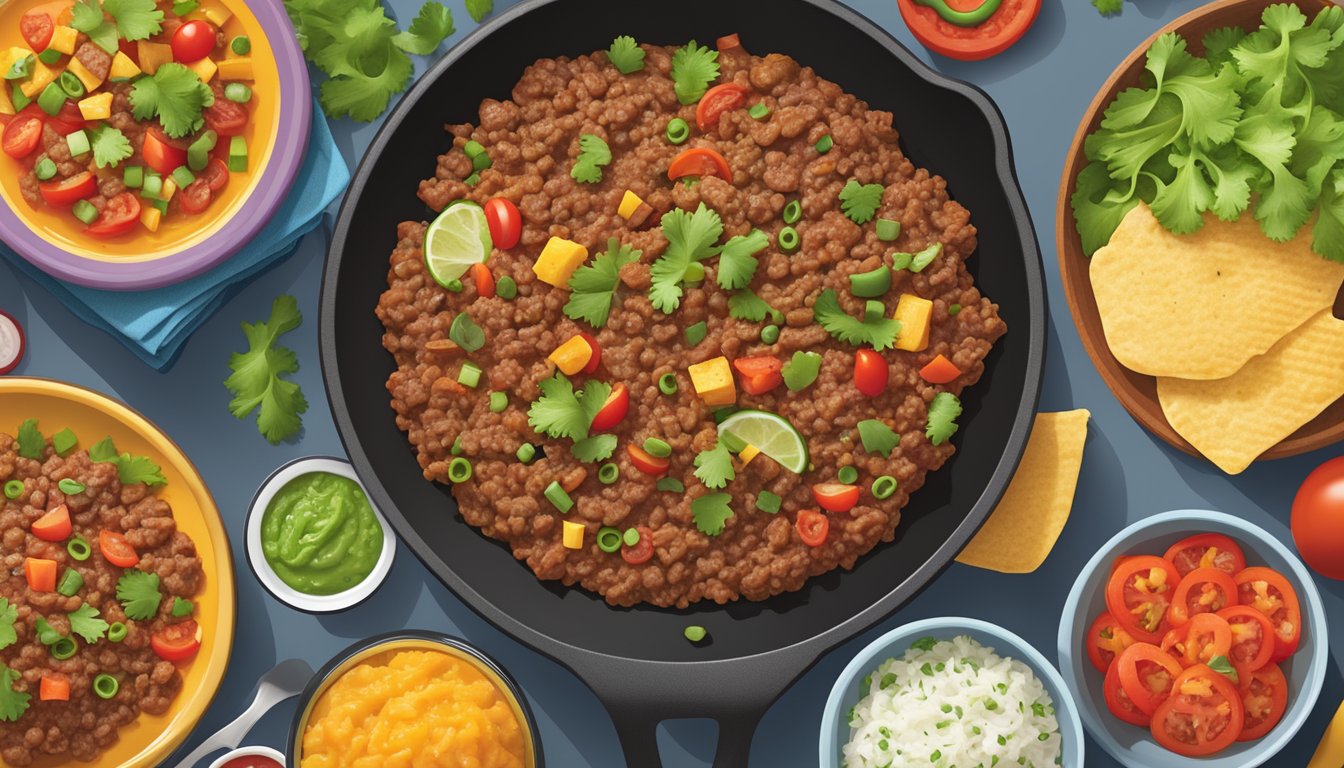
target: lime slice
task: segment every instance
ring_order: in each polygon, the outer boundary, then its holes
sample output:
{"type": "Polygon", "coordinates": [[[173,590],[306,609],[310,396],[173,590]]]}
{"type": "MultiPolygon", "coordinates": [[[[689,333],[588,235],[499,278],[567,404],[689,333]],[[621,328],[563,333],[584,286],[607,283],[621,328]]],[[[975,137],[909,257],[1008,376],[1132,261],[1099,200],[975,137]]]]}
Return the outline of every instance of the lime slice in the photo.
{"type": "Polygon", "coordinates": [[[450,281],[460,278],[473,264],[486,262],[492,247],[488,223],[483,209],[474,203],[459,200],[451,204],[432,222],[426,231],[424,249],[426,265],[432,277],[441,285],[446,286],[450,281]]]}
{"type": "Polygon", "coordinates": [[[762,453],[792,472],[800,474],[806,471],[809,463],[808,449],[804,438],[790,422],[777,414],[758,410],[744,410],[732,414],[718,426],[719,435],[727,433],[755,447],[762,453]]]}

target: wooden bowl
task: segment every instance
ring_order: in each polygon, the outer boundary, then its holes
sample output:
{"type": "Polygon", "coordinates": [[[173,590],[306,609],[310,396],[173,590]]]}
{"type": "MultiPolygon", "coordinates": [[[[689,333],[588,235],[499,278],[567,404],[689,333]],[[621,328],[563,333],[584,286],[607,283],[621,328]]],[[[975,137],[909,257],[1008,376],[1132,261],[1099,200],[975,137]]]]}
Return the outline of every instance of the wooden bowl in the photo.
{"type": "MultiPolygon", "coordinates": [[[[1085,348],[1108,387],[1136,421],[1173,446],[1196,457],[1202,455],[1172,428],[1164,415],[1156,393],[1156,378],[1129,370],[1116,359],[1108,347],[1089,276],[1089,258],[1084,254],[1070,203],[1079,172],[1087,163],[1083,146],[1085,137],[1098,128],[1104,111],[1122,89],[1139,86],[1146,53],[1158,36],[1173,31],[1185,36],[1192,54],[1203,55],[1202,37],[1213,29],[1232,26],[1254,29],[1259,26],[1263,10],[1276,0],[1216,0],[1169,23],[1138,46],[1113,72],[1090,105],[1075,134],[1063,172],[1058,196],[1056,233],[1060,272],[1066,299],[1085,348]]],[[[1344,398],[1340,398],[1300,429],[1260,455],[1259,460],[1282,458],[1308,452],[1344,439],[1344,398]]],[[[1291,0],[1311,17],[1329,4],[1328,0],[1291,0]]]]}

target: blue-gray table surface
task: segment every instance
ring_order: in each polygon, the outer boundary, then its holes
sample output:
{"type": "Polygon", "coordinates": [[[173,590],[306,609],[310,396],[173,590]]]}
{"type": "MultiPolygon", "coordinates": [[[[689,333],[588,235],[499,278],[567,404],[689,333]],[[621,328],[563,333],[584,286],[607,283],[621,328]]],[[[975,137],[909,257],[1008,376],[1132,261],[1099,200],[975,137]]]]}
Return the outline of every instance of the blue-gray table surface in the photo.
{"type": "MultiPolygon", "coordinates": [[[[267,595],[241,562],[245,507],[260,482],[278,465],[296,456],[343,453],[329,412],[319,371],[316,322],[319,284],[326,244],[325,229],[309,236],[296,254],[237,295],[191,339],[180,361],[168,374],[155,373],[100,332],[85,326],[44,290],[0,264],[0,307],[16,315],[29,332],[28,357],[16,373],[67,380],[110,394],[140,410],[178,442],[199,468],[218,502],[234,548],[238,593],[237,637],[226,680],[186,747],[192,746],[245,709],[257,678],[279,660],[301,656],[316,668],[348,644],[372,634],[406,626],[459,634],[496,656],[522,684],[538,719],[547,761],[554,767],[623,765],[612,721],[586,687],[569,672],[489,626],[439,583],[404,546],[377,598],[342,614],[318,617],[296,612],[267,595]],[[272,448],[261,440],[252,421],[235,421],[224,406],[227,353],[244,345],[238,323],[264,318],[274,296],[285,291],[298,297],[306,322],[285,341],[297,351],[302,367],[296,378],[311,402],[301,438],[272,448]]],[[[1338,447],[1291,459],[1257,464],[1236,478],[1170,448],[1137,425],[1108,391],[1084,352],[1064,301],[1054,242],[1056,191],[1066,151],[1081,114],[1113,67],[1152,31],[1198,4],[1192,0],[1134,0],[1119,18],[1103,19],[1086,0],[1046,0],[1039,19],[1020,44],[988,62],[963,63],[931,55],[914,41],[901,19],[895,0],[850,0],[849,4],[878,23],[938,70],[980,86],[996,100],[1010,127],[1016,165],[1042,245],[1050,307],[1046,378],[1040,404],[1043,411],[1086,408],[1093,414],[1074,510],[1061,538],[1045,565],[1031,575],[1004,575],[954,564],[916,599],[877,627],[826,655],[774,704],[756,732],[750,766],[803,766],[814,764],[821,711],[834,677],[858,650],[881,633],[908,621],[938,615],[963,615],[995,622],[1024,637],[1053,661],[1061,608],[1076,574],[1096,548],[1129,522],[1169,509],[1209,507],[1244,517],[1291,544],[1287,523],[1294,490],[1313,466],[1342,452],[1338,447]]],[[[667,768],[698,768],[711,762],[716,725],[702,720],[664,723],[659,738],[667,768]]],[[[1314,716],[1273,765],[1304,767],[1344,690],[1336,660],[1314,716]]],[[[1333,659],[1344,654],[1344,585],[1317,578],[1330,617],[1333,659]]],[[[253,731],[247,742],[283,748],[294,707],[292,701],[273,710],[253,731]]],[[[377,129],[343,120],[333,124],[338,145],[353,168],[377,129]]],[[[460,0],[446,0],[457,20],[456,40],[474,27],[460,0]]],[[[389,0],[402,23],[413,17],[421,0],[389,0]]],[[[1086,755],[1092,766],[1116,766],[1091,740],[1086,755]]],[[[499,10],[516,0],[496,0],[499,10]]]]}

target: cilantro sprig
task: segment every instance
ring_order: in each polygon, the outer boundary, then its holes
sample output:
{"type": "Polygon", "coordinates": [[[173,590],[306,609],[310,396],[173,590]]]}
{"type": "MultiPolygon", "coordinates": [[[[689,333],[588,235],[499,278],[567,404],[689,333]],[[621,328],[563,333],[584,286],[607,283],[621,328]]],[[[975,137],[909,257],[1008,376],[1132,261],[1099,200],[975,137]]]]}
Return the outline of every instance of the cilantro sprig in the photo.
{"type": "Polygon", "coordinates": [[[957,419],[961,414],[963,409],[958,397],[949,392],[938,392],[928,406],[927,415],[926,436],[933,445],[940,445],[952,437],[958,429],[957,419]]]}
{"type": "Polygon", "coordinates": [[[609,60],[616,69],[623,74],[631,74],[644,68],[645,53],[634,38],[628,35],[615,38],[606,53],[609,60]]]}
{"type": "Polygon", "coordinates": [[[599,183],[602,179],[602,168],[610,164],[612,157],[610,149],[605,141],[600,137],[593,134],[581,134],[578,140],[579,154],[571,170],[571,177],[581,183],[599,183]]]}
{"type": "Polygon", "coordinates": [[[861,442],[865,450],[869,453],[876,453],[888,458],[900,442],[900,435],[893,430],[885,423],[877,419],[868,419],[858,422],[857,427],[861,442]]]}
{"type": "Polygon", "coordinates": [[[493,11],[493,0],[465,0],[465,7],[474,22],[479,23],[493,11]]]}
{"type": "Polygon", "coordinates": [[[729,290],[733,290],[746,287],[754,277],[758,264],[755,254],[765,249],[769,244],[769,237],[760,229],[753,229],[747,236],[734,236],[724,244],[718,263],[717,280],[720,287],[729,290]]]}
{"type": "Polygon", "coordinates": [[[732,497],[727,493],[710,493],[692,500],[691,509],[696,528],[708,536],[718,536],[723,532],[727,520],[734,515],[730,505],[732,497]]]}
{"type": "Polygon", "coordinates": [[[854,345],[868,345],[879,351],[893,347],[901,329],[901,324],[898,320],[884,317],[872,322],[861,321],[845,313],[841,307],[836,292],[832,289],[827,289],[820,294],[813,307],[814,319],[837,340],[854,345]]]}
{"type": "Polygon", "coordinates": [[[567,437],[577,442],[587,438],[594,418],[605,402],[611,391],[610,385],[596,380],[588,380],[577,392],[569,378],[558,372],[553,377],[540,381],[541,396],[531,404],[528,414],[528,422],[536,431],[557,439],[567,437]]]}
{"type": "Polygon", "coordinates": [[[750,290],[745,288],[734,293],[728,300],[729,313],[732,318],[753,322],[759,322],[774,311],[770,305],[750,290]]]}
{"type": "Polygon", "coordinates": [[[72,634],[78,635],[83,638],[86,643],[92,644],[104,637],[109,627],[109,623],[99,617],[99,611],[91,605],[86,603],[81,605],[74,611],[67,614],[72,634]]]}
{"type": "Polygon", "coordinates": [[[723,224],[718,214],[701,202],[694,213],[675,208],[661,218],[662,233],[668,241],[668,247],[651,268],[651,284],[648,295],[654,307],[665,314],[670,314],[679,306],[683,291],[681,284],[691,263],[705,260],[719,253],[721,249],[715,246],[723,231],[723,224]]]}
{"type": "Polygon", "coordinates": [[[5,598],[0,598],[0,651],[17,641],[17,633],[14,627],[17,616],[17,608],[5,598]]]}
{"type": "Polygon", "coordinates": [[[95,163],[98,168],[114,167],[132,156],[134,151],[130,141],[121,130],[109,125],[103,124],[91,130],[91,146],[95,163]]]}
{"type": "Polygon", "coordinates": [[[724,487],[736,477],[729,448],[721,440],[711,449],[699,452],[694,460],[695,469],[694,474],[707,488],[718,489],[724,487]]]}
{"type": "Polygon", "coordinates": [[[141,121],[157,118],[165,134],[172,138],[182,138],[199,130],[204,125],[204,110],[215,102],[213,93],[194,71],[175,61],[160,66],[153,75],[142,77],[134,82],[130,95],[133,116],[141,121]]]}
{"type": "Polygon", "coordinates": [[[297,355],[290,349],[275,345],[279,336],[298,327],[302,319],[296,300],[290,295],[281,295],[274,300],[269,319],[265,322],[241,324],[249,346],[248,352],[232,354],[229,361],[230,374],[223,384],[235,395],[228,406],[235,418],[242,419],[258,408],[257,427],[268,442],[276,444],[298,432],[302,425],[301,415],[307,410],[308,404],[299,384],[280,377],[299,371],[297,355]]]}
{"type": "Polygon", "coordinates": [[[40,460],[46,446],[45,439],[37,427],[37,419],[28,419],[21,423],[16,436],[17,451],[20,456],[29,459],[40,460]]]}
{"type": "Polygon", "coordinates": [[[674,90],[681,104],[685,105],[697,102],[707,91],[710,83],[719,77],[718,52],[705,46],[699,46],[695,40],[691,40],[688,44],[677,50],[672,57],[670,75],[674,83],[674,90]]]}
{"type": "Polygon", "coordinates": [[[31,695],[27,693],[14,690],[13,685],[21,679],[20,673],[0,663],[0,721],[15,722],[25,713],[29,706],[31,695]]]}
{"type": "Polygon", "coordinates": [[[157,573],[148,573],[135,569],[127,569],[119,579],[116,586],[116,597],[122,604],[127,617],[136,620],[150,620],[157,614],[162,598],[160,590],[160,579],[157,573]]]}
{"type": "Polygon", "coordinates": [[[147,39],[162,32],[163,11],[157,9],[155,0],[97,0],[78,0],[72,8],[70,27],[88,35],[89,39],[109,54],[117,53],[119,38],[130,41],[147,39]]]}
{"type": "Polygon", "coordinates": [[[563,310],[568,317],[577,320],[582,320],[599,329],[605,326],[619,281],[619,271],[625,265],[639,260],[643,252],[621,244],[617,238],[609,238],[606,252],[596,255],[592,264],[579,267],[569,280],[570,297],[563,310]]]}
{"type": "Polygon", "coordinates": [[[119,453],[110,435],[89,448],[89,459],[95,463],[112,463],[116,465],[120,482],[124,484],[142,483],[152,487],[166,484],[167,480],[163,474],[159,465],[146,456],[136,456],[126,452],[119,453]]]}
{"type": "Polygon", "coordinates": [[[864,224],[872,220],[881,204],[884,187],[880,184],[860,184],[857,180],[850,179],[844,186],[839,194],[842,213],[856,224],[864,224]]]}
{"type": "Polygon", "coordinates": [[[577,460],[587,463],[592,463],[608,459],[613,454],[617,444],[617,436],[610,434],[591,435],[575,442],[571,447],[571,452],[577,460]]]}

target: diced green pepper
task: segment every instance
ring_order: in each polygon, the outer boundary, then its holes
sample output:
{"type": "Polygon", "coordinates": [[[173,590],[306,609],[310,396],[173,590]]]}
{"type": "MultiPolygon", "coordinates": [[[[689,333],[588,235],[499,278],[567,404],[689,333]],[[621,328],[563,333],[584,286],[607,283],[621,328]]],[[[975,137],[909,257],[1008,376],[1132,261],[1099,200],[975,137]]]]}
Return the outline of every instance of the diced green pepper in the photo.
{"type": "Polygon", "coordinates": [[[63,55],[60,51],[49,48],[38,54],[38,60],[44,64],[50,66],[56,65],[60,60],[63,55]]]}
{"type": "Polygon", "coordinates": [[[73,215],[82,222],[86,224],[92,224],[97,218],[99,213],[96,207],[86,200],[79,200],[73,205],[72,210],[73,215]]]}
{"type": "Polygon", "coordinates": [[[126,166],[123,170],[123,182],[126,187],[134,189],[138,189],[143,186],[145,179],[144,167],[138,166],[126,166]]]}
{"type": "Polygon", "coordinates": [[[72,157],[77,157],[90,151],[91,147],[89,138],[87,132],[81,129],[68,134],[65,138],[70,153],[72,157]]]}
{"type": "Polygon", "coordinates": [[[11,87],[11,101],[17,112],[27,107],[32,101],[29,97],[25,95],[19,85],[16,84],[11,87]]]}
{"type": "Polygon", "coordinates": [[[235,136],[231,138],[229,154],[228,167],[231,172],[246,172],[248,169],[248,149],[246,139],[241,136],[235,136]]]}
{"type": "Polygon", "coordinates": [[[52,442],[53,448],[59,456],[64,457],[77,445],[78,439],[74,432],[70,428],[66,428],[52,436],[52,442]]]}
{"type": "Polygon", "coordinates": [[[141,196],[146,198],[157,199],[162,193],[162,178],[156,174],[144,174],[141,187],[141,196]]]}
{"type": "Polygon", "coordinates": [[[39,95],[37,101],[40,108],[49,115],[54,116],[59,114],[67,99],[66,93],[55,81],[47,85],[39,95]]]}
{"type": "Polygon", "coordinates": [[[218,139],[217,133],[212,130],[207,130],[189,146],[187,151],[188,167],[191,171],[198,172],[203,171],[209,163],[209,154],[216,146],[218,139]]]}
{"type": "Polygon", "coordinates": [[[55,163],[48,157],[44,157],[41,161],[36,164],[34,168],[34,172],[37,178],[41,181],[48,181],[55,177],[58,169],[55,163]]]}
{"type": "Polygon", "coordinates": [[[3,77],[7,80],[24,80],[30,77],[33,73],[35,58],[31,53],[11,63],[12,64],[3,77]]]}
{"type": "Polygon", "coordinates": [[[67,70],[61,74],[57,81],[65,95],[72,99],[80,99],[85,95],[86,91],[84,84],[74,73],[67,70]]]}
{"type": "Polygon", "coordinates": [[[194,183],[196,178],[189,168],[185,166],[179,166],[172,172],[171,177],[172,181],[176,184],[179,189],[184,189],[194,183]]]}

